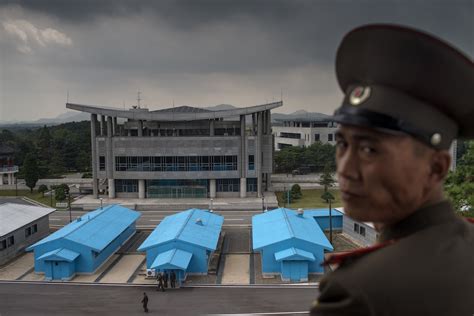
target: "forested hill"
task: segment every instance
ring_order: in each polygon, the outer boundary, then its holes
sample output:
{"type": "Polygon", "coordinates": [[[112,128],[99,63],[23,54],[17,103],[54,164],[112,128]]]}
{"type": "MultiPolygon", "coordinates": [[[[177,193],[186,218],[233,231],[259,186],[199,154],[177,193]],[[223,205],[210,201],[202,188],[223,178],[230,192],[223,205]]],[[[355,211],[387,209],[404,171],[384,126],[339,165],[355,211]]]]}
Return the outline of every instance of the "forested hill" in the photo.
{"type": "Polygon", "coordinates": [[[39,168],[39,178],[45,178],[54,177],[70,171],[85,172],[90,171],[91,166],[90,126],[90,121],[84,121],[80,122],[72,122],[49,127],[46,126],[37,128],[28,127],[24,128],[17,126],[13,129],[2,129],[0,132],[0,144],[3,144],[14,149],[14,163],[20,167],[20,177],[24,159],[28,153],[32,153],[37,159],[37,163],[39,168]]]}

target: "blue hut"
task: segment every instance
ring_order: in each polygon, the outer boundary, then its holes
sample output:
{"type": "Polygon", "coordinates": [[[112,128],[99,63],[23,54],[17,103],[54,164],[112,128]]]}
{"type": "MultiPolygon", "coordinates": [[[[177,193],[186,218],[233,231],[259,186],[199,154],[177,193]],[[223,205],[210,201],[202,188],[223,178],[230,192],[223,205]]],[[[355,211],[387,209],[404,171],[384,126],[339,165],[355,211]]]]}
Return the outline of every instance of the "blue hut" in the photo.
{"type": "Polygon", "coordinates": [[[35,273],[45,273],[46,280],[68,280],[78,273],[93,273],[135,233],[135,221],[140,217],[140,213],[118,205],[111,205],[85,214],[59,230],[27,248],[26,251],[34,251],[35,265],[35,273]]]}
{"type": "Polygon", "coordinates": [[[261,253],[262,269],[263,275],[280,275],[283,281],[307,281],[309,273],[323,273],[324,271],[320,264],[324,259],[324,251],[332,251],[333,247],[329,242],[318,224],[313,217],[305,217],[303,212],[298,212],[288,209],[280,208],[268,212],[256,215],[252,217],[252,227],[253,249],[261,253]]]}
{"type": "Polygon", "coordinates": [[[223,217],[205,210],[191,209],[164,218],[163,220],[140,246],[137,251],[146,251],[147,263],[147,268],[170,273],[174,271],[179,281],[184,281],[188,273],[195,274],[207,274],[210,255],[215,251],[217,246],[224,219],[223,217]]]}

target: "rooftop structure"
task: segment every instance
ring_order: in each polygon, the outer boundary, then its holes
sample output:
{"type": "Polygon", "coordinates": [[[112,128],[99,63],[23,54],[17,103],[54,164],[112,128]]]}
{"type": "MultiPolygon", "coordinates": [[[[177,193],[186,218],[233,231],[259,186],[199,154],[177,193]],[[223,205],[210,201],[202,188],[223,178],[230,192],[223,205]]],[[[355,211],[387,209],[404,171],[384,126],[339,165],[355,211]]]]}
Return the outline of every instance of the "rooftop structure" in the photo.
{"type": "Polygon", "coordinates": [[[302,212],[298,212],[288,209],[281,208],[264,213],[256,215],[252,217],[252,230],[253,250],[261,252],[262,268],[263,275],[280,275],[282,280],[303,281],[308,280],[308,273],[323,273],[323,269],[320,264],[324,259],[324,251],[332,251],[333,247],[329,242],[313,216],[307,216],[302,212]]]}
{"type": "Polygon", "coordinates": [[[262,196],[263,192],[271,187],[270,176],[272,169],[272,157],[271,110],[283,105],[281,101],[257,106],[216,111],[186,106],[176,107],[153,111],[137,107],[127,110],[96,106],[67,103],[66,108],[91,113],[91,127],[93,174],[93,194],[96,198],[100,192],[107,192],[109,198],[121,197],[146,198],[197,198],[262,196]],[[248,118],[252,123],[249,129],[245,123],[248,118]],[[125,121],[118,125],[118,118],[125,121]]]}
{"type": "Polygon", "coordinates": [[[187,274],[207,274],[209,258],[216,249],[224,219],[222,216],[210,212],[206,210],[192,209],[186,211],[165,217],[164,219],[155,229],[143,243],[139,246],[138,251],[146,251],[147,259],[147,268],[159,271],[169,272],[174,271],[179,280],[184,280],[187,274]]]}
{"type": "Polygon", "coordinates": [[[35,263],[35,273],[45,273],[47,279],[70,279],[77,273],[92,273],[128,240],[135,232],[135,222],[141,215],[137,212],[118,205],[111,205],[83,215],[64,227],[26,249],[28,251],[34,251],[35,263]]]}

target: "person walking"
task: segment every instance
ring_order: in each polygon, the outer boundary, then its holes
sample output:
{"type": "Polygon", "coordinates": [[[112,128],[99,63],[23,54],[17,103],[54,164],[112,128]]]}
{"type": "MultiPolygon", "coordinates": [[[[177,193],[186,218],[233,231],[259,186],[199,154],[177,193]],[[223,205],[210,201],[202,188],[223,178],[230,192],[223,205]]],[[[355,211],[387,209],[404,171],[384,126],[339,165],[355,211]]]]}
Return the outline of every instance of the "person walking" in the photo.
{"type": "Polygon", "coordinates": [[[148,297],[145,291],[144,293],[143,298],[141,302],[142,302],[144,311],[146,313],[150,312],[149,311],[147,306],[148,304],[148,297]]]}

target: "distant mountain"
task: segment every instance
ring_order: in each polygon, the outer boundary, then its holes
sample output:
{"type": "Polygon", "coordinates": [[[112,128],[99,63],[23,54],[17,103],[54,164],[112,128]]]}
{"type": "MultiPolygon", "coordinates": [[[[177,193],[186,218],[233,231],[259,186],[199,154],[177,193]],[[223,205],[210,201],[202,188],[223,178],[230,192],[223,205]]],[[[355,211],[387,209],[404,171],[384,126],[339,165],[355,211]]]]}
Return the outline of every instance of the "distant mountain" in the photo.
{"type": "Polygon", "coordinates": [[[310,112],[303,110],[299,110],[290,114],[274,113],[271,114],[272,119],[272,123],[276,123],[280,120],[304,120],[306,121],[311,120],[311,121],[328,120],[332,118],[330,117],[332,116],[321,113],[315,112],[310,112]]]}
{"type": "Polygon", "coordinates": [[[90,114],[82,112],[72,111],[67,112],[63,113],[54,118],[43,118],[33,121],[0,121],[0,126],[4,127],[13,126],[24,125],[30,127],[41,126],[46,125],[48,126],[57,125],[70,122],[78,122],[86,120],[90,120],[90,114]]]}
{"type": "Polygon", "coordinates": [[[205,109],[213,111],[217,111],[228,110],[236,109],[237,107],[234,106],[229,104],[219,104],[219,105],[207,107],[203,108],[205,109]]]}

